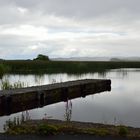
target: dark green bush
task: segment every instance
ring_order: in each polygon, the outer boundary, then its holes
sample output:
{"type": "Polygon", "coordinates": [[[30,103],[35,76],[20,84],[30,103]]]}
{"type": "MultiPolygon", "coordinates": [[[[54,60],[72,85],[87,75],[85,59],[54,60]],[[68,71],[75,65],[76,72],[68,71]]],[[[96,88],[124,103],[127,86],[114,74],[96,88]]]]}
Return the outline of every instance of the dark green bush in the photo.
{"type": "Polygon", "coordinates": [[[128,132],[128,129],[124,126],[120,126],[119,129],[119,135],[122,136],[127,136],[128,132]]]}
{"type": "Polygon", "coordinates": [[[40,125],[38,128],[38,132],[39,134],[48,135],[52,135],[57,133],[57,128],[55,126],[44,124],[40,125]]]}
{"type": "Polygon", "coordinates": [[[38,57],[33,60],[45,60],[46,61],[47,60],[48,62],[49,58],[49,57],[45,55],[40,54],[37,56],[38,57]]]}

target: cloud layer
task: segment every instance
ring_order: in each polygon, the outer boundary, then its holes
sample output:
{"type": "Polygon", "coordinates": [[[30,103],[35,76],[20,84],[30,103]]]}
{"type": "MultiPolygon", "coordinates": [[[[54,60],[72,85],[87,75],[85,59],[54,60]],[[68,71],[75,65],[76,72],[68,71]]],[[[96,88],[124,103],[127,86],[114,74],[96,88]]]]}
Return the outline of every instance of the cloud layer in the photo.
{"type": "Polygon", "coordinates": [[[35,57],[38,53],[42,53],[47,55],[51,57],[78,57],[117,56],[139,56],[140,50],[139,43],[140,45],[140,7],[139,9],[140,1],[138,0],[105,0],[107,1],[101,0],[47,0],[43,1],[39,0],[4,0],[6,1],[0,0],[0,58],[11,59],[16,59],[31,58],[35,57]]]}

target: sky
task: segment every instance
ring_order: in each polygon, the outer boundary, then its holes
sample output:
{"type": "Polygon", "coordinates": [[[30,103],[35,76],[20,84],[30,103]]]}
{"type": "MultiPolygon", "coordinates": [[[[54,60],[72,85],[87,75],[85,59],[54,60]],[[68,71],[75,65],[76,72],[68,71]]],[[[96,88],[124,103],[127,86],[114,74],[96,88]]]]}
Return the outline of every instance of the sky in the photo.
{"type": "Polygon", "coordinates": [[[55,58],[62,57],[60,58],[79,57],[107,57],[124,56],[122,57],[140,56],[140,0],[0,0],[0,58],[7,59],[31,59],[35,57],[39,54],[47,55],[51,58],[55,58]]]}

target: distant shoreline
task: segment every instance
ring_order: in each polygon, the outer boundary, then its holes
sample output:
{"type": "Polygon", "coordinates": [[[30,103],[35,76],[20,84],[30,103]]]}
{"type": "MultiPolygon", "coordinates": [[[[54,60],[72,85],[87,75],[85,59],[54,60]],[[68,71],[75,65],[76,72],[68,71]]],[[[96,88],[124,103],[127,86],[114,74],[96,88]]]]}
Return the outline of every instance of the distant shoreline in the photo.
{"type": "Polygon", "coordinates": [[[41,60],[1,60],[0,63],[0,69],[1,75],[5,73],[22,74],[35,74],[54,73],[71,73],[69,74],[84,73],[105,72],[111,70],[111,69],[128,68],[140,68],[140,62],[136,61],[129,61],[131,62],[125,61],[86,61],[55,61],[47,60],[49,61],[41,60]]]}

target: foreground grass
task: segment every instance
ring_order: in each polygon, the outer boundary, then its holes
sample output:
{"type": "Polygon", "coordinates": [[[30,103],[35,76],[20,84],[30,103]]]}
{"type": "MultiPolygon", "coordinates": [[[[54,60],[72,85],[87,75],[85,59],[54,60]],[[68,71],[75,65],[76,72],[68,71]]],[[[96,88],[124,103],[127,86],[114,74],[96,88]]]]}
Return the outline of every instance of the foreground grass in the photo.
{"type": "Polygon", "coordinates": [[[110,61],[106,62],[86,62],[68,61],[52,61],[34,60],[36,61],[30,60],[6,60],[0,62],[3,65],[5,65],[9,67],[10,68],[9,71],[11,73],[48,73],[60,73],[64,72],[69,73],[79,73],[96,72],[104,72],[111,69],[126,68],[140,68],[140,62],[121,62],[123,61],[118,62],[114,62],[110,61]]]}
{"type": "Polygon", "coordinates": [[[140,129],[130,128],[132,127],[120,126],[107,125],[99,124],[88,123],[76,122],[68,122],[56,120],[43,120],[37,121],[28,121],[18,125],[12,125],[6,130],[6,134],[13,134],[17,135],[26,134],[30,134],[49,135],[54,135],[62,133],[79,134],[87,134],[101,136],[118,136],[134,138],[135,137],[140,138],[140,129]]]}

